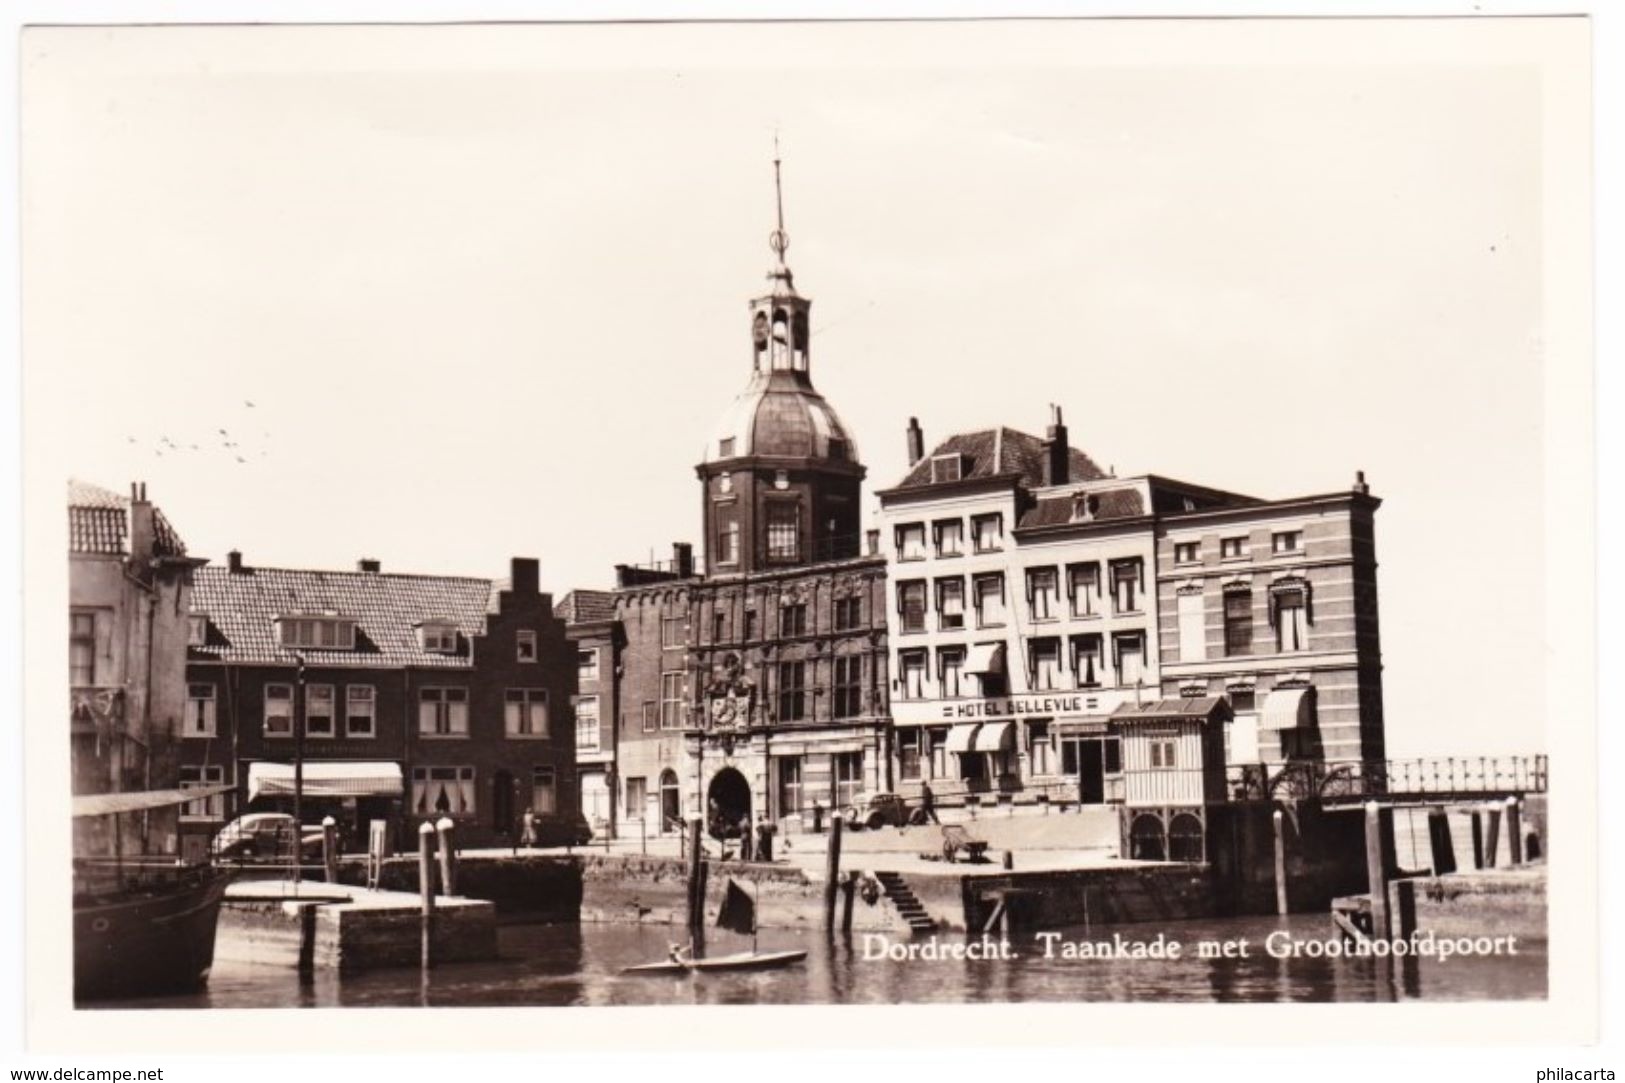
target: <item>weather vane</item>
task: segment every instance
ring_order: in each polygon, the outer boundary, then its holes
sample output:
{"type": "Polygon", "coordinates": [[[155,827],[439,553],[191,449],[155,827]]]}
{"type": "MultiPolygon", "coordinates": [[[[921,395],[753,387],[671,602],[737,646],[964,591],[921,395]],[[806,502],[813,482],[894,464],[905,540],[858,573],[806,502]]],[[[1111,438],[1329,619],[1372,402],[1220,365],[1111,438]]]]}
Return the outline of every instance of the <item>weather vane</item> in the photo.
{"type": "Polygon", "coordinates": [[[781,263],[789,246],[789,237],[784,228],[781,173],[781,164],[778,133],[775,131],[774,139],[775,151],[774,165],[777,220],[777,228],[769,235],[770,247],[781,263]]]}

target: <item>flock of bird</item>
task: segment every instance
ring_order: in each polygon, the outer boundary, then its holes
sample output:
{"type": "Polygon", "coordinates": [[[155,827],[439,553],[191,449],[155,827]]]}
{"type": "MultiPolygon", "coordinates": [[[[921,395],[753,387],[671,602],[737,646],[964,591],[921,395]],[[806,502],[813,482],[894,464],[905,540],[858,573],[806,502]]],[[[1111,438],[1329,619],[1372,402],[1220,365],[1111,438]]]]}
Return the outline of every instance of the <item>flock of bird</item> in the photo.
{"type": "MultiPolygon", "coordinates": [[[[241,435],[235,436],[227,428],[219,427],[214,433],[198,442],[186,440],[178,441],[172,439],[167,435],[160,435],[150,445],[155,457],[162,458],[168,455],[205,454],[223,453],[232,457],[237,464],[248,464],[253,452],[243,446],[241,435]]],[[[135,435],[127,435],[127,444],[140,446],[147,443],[135,435]]],[[[244,400],[244,408],[255,409],[256,405],[253,401],[244,400]]],[[[271,439],[271,433],[261,427],[262,437],[267,440],[271,439]]],[[[257,457],[265,457],[269,454],[268,449],[260,448],[257,457]]]]}

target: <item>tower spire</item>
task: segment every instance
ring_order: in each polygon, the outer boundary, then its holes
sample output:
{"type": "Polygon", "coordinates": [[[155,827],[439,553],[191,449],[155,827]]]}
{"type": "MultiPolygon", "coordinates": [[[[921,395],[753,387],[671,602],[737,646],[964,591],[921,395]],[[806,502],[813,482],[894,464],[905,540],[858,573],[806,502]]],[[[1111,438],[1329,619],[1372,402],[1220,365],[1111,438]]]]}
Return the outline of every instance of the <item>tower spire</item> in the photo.
{"type": "Polygon", "coordinates": [[[781,281],[785,287],[793,291],[792,275],[785,262],[785,255],[790,243],[790,238],[784,227],[784,219],[782,189],[782,162],[780,152],[778,131],[774,133],[774,171],[776,214],[776,227],[769,237],[770,249],[775,253],[776,265],[770,273],[768,277],[781,281]]]}

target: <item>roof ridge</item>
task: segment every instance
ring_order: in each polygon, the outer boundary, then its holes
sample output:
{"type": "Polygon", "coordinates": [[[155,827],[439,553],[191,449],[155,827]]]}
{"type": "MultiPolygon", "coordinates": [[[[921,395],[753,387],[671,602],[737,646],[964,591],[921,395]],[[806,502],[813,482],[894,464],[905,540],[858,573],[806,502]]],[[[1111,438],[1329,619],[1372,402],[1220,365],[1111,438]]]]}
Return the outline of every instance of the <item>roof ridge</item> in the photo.
{"type": "MultiPolygon", "coordinates": [[[[244,572],[252,573],[263,572],[280,572],[310,575],[345,576],[366,580],[392,579],[420,579],[451,580],[472,583],[492,584],[497,581],[492,577],[416,572],[373,572],[345,569],[303,568],[254,564],[244,566],[244,572]]],[[[231,572],[229,568],[218,564],[210,564],[201,569],[216,575],[244,574],[231,572]]]]}

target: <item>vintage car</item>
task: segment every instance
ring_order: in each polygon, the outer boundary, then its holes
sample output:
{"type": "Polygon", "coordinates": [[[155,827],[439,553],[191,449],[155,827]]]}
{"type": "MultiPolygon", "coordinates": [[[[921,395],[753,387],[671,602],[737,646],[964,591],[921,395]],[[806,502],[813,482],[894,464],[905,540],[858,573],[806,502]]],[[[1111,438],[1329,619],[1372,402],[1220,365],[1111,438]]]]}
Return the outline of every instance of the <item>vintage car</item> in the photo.
{"type": "Polygon", "coordinates": [[[850,827],[876,829],[886,826],[902,826],[907,822],[908,812],[905,802],[899,794],[887,792],[866,792],[858,794],[853,805],[845,810],[844,817],[850,827]]]}
{"type": "Polygon", "coordinates": [[[248,813],[227,824],[215,837],[213,848],[217,857],[229,859],[269,859],[290,857],[293,850],[293,840],[298,834],[301,859],[319,858],[322,850],[323,830],[319,824],[300,827],[292,815],[278,812],[248,813]]]}

